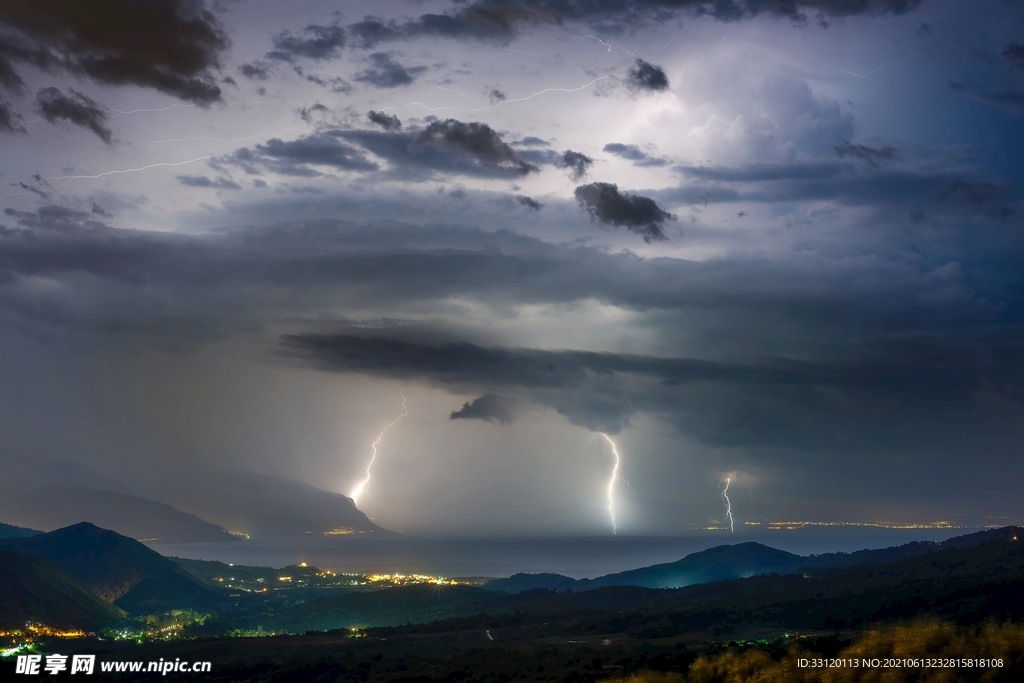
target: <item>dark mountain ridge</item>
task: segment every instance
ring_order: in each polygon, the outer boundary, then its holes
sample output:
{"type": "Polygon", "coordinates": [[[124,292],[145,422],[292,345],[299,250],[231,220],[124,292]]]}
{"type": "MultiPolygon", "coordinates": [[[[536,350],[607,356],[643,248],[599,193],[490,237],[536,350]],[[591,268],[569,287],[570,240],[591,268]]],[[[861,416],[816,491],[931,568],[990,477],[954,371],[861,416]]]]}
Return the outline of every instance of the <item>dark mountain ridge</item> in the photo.
{"type": "Polygon", "coordinates": [[[150,613],[168,609],[208,607],[222,599],[219,593],[203,585],[200,581],[168,559],[139,542],[87,522],[83,522],[47,533],[29,537],[0,540],[0,548],[45,559],[61,568],[102,598],[131,613],[150,613]]]}
{"type": "Polygon", "coordinates": [[[658,638],[686,632],[731,632],[745,626],[806,629],[861,628],[874,623],[926,616],[936,616],[964,623],[978,623],[989,618],[1024,618],[1024,538],[1010,530],[1004,533],[983,533],[934,551],[883,564],[835,568],[808,568],[798,573],[758,575],[673,589],[656,589],[628,586],[606,586],[584,591],[529,590],[513,594],[458,585],[441,589],[424,585],[395,588],[316,601],[260,618],[264,629],[293,632],[413,623],[423,632],[436,628],[427,622],[489,613],[528,615],[547,626],[565,618],[564,635],[571,633],[611,633],[631,629],[642,638],[658,638]]]}
{"type": "Polygon", "coordinates": [[[11,538],[17,538],[40,534],[44,532],[38,530],[17,526],[0,523],[0,539],[11,538]]]}
{"type": "Polygon", "coordinates": [[[52,563],[31,555],[0,550],[0,628],[18,628],[30,621],[65,629],[76,628],[92,632],[124,618],[125,612],[101,598],[69,574],[52,563]]]}
{"type": "Polygon", "coordinates": [[[540,588],[561,590],[584,591],[609,586],[633,586],[651,588],[680,588],[691,585],[759,575],[786,574],[808,568],[834,568],[878,565],[952,548],[969,548],[996,540],[1024,536],[1024,527],[1009,526],[960,536],[940,542],[914,542],[882,549],[867,549],[850,553],[836,553],[802,556],[771,548],[756,542],[720,546],[688,555],[678,561],[610,574],[592,579],[575,579],[557,574],[517,574],[507,578],[490,581],[483,586],[488,589],[515,592],[540,588]]]}

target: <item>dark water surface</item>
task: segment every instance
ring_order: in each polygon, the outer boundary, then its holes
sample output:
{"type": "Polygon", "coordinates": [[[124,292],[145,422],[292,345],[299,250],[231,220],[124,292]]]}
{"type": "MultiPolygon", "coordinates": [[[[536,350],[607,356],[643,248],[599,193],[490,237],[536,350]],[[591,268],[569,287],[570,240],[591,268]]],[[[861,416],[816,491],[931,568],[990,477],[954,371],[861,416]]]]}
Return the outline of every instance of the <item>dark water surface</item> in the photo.
{"type": "Polygon", "coordinates": [[[589,578],[619,571],[679,560],[688,554],[716,546],[753,541],[801,555],[886,547],[914,541],[939,541],[975,530],[898,530],[867,528],[811,528],[787,531],[766,531],[731,535],[718,532],[695,533],[684,537],[649,537],[627,536],[536,538],[454,538],[401,535],[375,537],[367,535],[334,537],[266,538],[222,543],[152,544],[152,548],[165,555],[254,566],[281,567],[302,562],[335,572],[424,574],[447,576],[506,576],[518,572],[554,572],[578,578],[589,578]]]}

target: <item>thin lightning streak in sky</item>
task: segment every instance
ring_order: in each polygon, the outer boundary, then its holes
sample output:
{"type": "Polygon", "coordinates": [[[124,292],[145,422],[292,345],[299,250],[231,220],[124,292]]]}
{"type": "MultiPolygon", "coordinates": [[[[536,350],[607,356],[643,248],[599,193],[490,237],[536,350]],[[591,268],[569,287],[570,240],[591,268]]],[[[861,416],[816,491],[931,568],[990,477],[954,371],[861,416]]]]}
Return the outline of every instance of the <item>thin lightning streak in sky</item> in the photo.
{"type": "Polygon", "coordinates": [[[669,40],[666,44],[659,48],[653,48],[657,51],[665,50],[669,45],[673,42],[675,38],[683,32],[678,30],[669,40]]]}
{"type": "Polygon", "coordinates": [[[177,162],[164,162],[152,164],[141,167],[130,169],[115,170],[92,175],[63,176],[47,177],[46,181],[55,180],[93,179],[113,175],[125,174],[145,170],[156,167],[171,167],[194,163],[198,161],[209,159],[216,155],[207,155],[193,159],[177,162]]]}
{"type": "MultiPolygon", "coordinates": [[[[189,141],[203,141],[216,142],[224,144],[235,143],[269,135],[281,135],[292,130],[306,130],[306,128],[296,127],[290,127],[281,131],[260,133],[239,138],[231,139],[223,139],[211,137],[200,137],[192,136],[173,139],[141,141],[123,146],[110,151],[90,161],[82,163],[82,167],[88,166],[123,150],[150,145],[189,141]]],[[[68,153],[65,157],[100,151],[99,149],[68,153]]]]}
{"type": "Polygon", "coordinates": [[[629,484],[619,474],[621,459],[616,445],[607,434],[598,432],[592,437],[591,442],[601,436],[606,443],[606,446],[610,446],[614,461],[612,472],[607,485],[607,490],[608,510],[612,527],[613,535],[617,535],[617,528],[614,503],[614,489],[617,481],[622,480],[629,488],[629,484]]]}
{"type": "Polygon", "coordinates": [[[525,97],[505,100],[496,104],[479,108],[463,108],[451,106],[437,107],[433,108],[419,102],[409,102],[406,106],[418,105],[429,111],[436,111],[448,109],[452,109],[477,112],[495,108],[513,103],[527,101],[546,93],[551,92],[560,92],[571,93],[586,89],[599,81],[609,78],[607,75],[592,80],[588,83],[578,87],[569,89],[563,88],[548,88],[525,97]]]}
{"type": "Polygon", "coordinates": [[[860,78],[866,78],[870,76],[885,66],[892,64],[890,63],[885,63],[865,74],[860,74],[852,72],[846,71],[842,71],[841,73],[854,76],[860,78]]]}
{"type": "Polygon", "coordinates": [[[177,103],[166,107],[156,108],[143,108],[126,111],[122,111],[114,109],[110,109],[103,113],[111,115],[111,119],[122,115],[147,112],[158,112],[167,111],[176,108],[194,108],[198,105],[190,104],[185,104],[177,103]]]}
{"type": "Polygon", "coordinates": [[[729,521],[730,527],[730,531],[734,533],[734,520],[731,509],[731,503],[727,494],[731,479],[727,477],[725,487],[721,494],[726,510],[726,516],[729,521]]]}
{"type": "MultiPolygon", "coordinates": [[[[612,51],[613,47],[612,45],[590,34],[583,36],[574,36],[564,31],[562,32],[569,37],[576,40],[583,40],[590,38],[606,47],[608,52],[612,51]]],[[[630,56],[634,56],[638,50],[629,51],[619,47],[620,51],[630,56]]]]}
{"type": "Polygon", "coordinates": [[[402,406],[403,410],[403,414],[399,416],[386,426],[385,426],[371,446],[373,452],[370,460],[365,468],[365,477],[356,486],[353,490],[350,496],[357,505],[359,497],[364,493],[366,488],[371,480],[371,469],[377,456],[377,448],[379,444],[388,430],[404,417],[408,415],[407,405],[407,399],[404,395],[404,388],[400,393],[403,400],[402,406]]]}
{"type": "Polygon", "coordinates": [[[696,60],[682,64],[681,66],[686,66],[698,63],[702,61],[707,57],[714,53],[725,39],[727,36],[723,36],[710,51],[696,60]]]}

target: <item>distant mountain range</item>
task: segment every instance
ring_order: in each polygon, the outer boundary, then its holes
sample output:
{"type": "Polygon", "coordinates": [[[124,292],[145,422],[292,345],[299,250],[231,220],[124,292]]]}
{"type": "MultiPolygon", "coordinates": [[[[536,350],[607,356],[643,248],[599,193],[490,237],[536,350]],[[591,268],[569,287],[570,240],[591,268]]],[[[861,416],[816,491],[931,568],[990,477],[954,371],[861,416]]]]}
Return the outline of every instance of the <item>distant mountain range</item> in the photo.
{"type": "MultiPolygon", "coordinates": [[[[798,572],[765,574],[698,584],[672,590],[612,584],[587,590],[560,591],[542,587],[515,593],[465,586],[440,587],[419,585],[335,597],[299,605],[276,614],[259,617],[263,629],[291,632],[405,624],[424,624],[397,628],[414,633],[455,630],[451,624],[428,624],[439,619],[478,619],[476,615],[517,614],[517,620],[542,635],[588,635],[627,632],[635,638],[664,638],[685,632],[730,633],[741,627],[813,629],[859,628],[876,623],[931,615],[967,623],[1024,616],[1024,530],[1013,527],[970,535],[939,544],[923,544],[931,550],[892,561],[852,566],[801,568],[798,572]]],[[[743,543],[733,554],[748,563],[772,559],[772,554],[743,543]]],[[[656,581],[672,563],[628,572],[632,580],[656,581]]],[[[697,564],[694,555],[703,556],[726,568],[727,546],[688,556],[690,569],[697,564]]],[[[558,575],[546,574],[541,581],[553,582],[558,575]]],[[[775,558],[785,562],[787,553],[775,558]]]]}
{"type": "MultiPolygon", "coordinates": [[[[132,487],[77,462],[53,461],[41,463],[20,464],[14,475],[0,482],[0,518],[12,524],[49,530],[87,521],[139,540],[159,544],[237,540],[241,536],[284,537],[310,534],[391,533],[370,521],[349,497],[289,479],[251,472],[215,469],[196,471],[190,476],[165,475],[137,481],[132,487]]],[[[6,535],[0,527],[0,539],[6,535]]]]}
{"type": "MultiPolygon", "coordinates": [[[[100,598],[132,614],[145,614],[183,608],[208,608],[224,598],[220,593],[203,585],[199,580],[168,559],[135,540],[88,523],[80,523],[44,534],[0,540],[0,549],[41,558],[70,575],[100,598]]],[[[10,596],[5,592],[1,597],[6,601],[10,596]]]]}
{"type": "Polygon", "coordinates": [[[514,593],[539,588],[559,590],[584,591],[609,586],[633,586],[649,588],[679,588],[693,585],[768,574],[787,574],[803,568],[834,568],[882,564],[950,548],[966,548],[1000,539],[1024,535],[1024,529],[1017,527],[1006,527],[958,537],[941,542],[914,542],[884,549],[802,556],[771,548],[760,543],[750,542],[727,546],[720,546],[688,555],[679,561],[611,574],[593,579],[579,579],[550,573],[534,574],[523,573],[487,582],[484,588],[514,593]]]}
{"type": "MultiPolygon", "coordinates": [[[[318,598],[316,589],[302,596],[304,600],[268,602],[269,596],[242,591],[238,596],[211,584],[211,576],[229,573],[243,576],[248,568],[170,560],[132,539],[86,522],[54,531],[0,540],[0,626],[16,626],[33,619],[54,626],[73,626],[93,630],[125,617],[189,608],[233,614],[222,623],[231,627],[287,632],[428,622],[490,613],[535,615],[538,630],[557,628],[564,634],[580,629],[599,634],[625,629],[638,638],[659,638],[682,632],[728,632],[742,624],[754,628],[856,628],[876,622],[932,614],[973,624],[983,619],[1024,618],[1024,528],[1012,527],[979,532],[936,543],[915,543],[884,549],[803,557],[754,543],[715,547],[673,562],[581,581],[555,574],[522,574],[490,582],[485,588],[457,585],[414,585],[318,598]],[[182,568],[194,565],[195,576],[182,568]]],[[[294,572],[318,572],[314,567],[294,567],[294,572]]]]}
{"type": "Polygon", "coordinates": [[[285,478],[257,473],[224,470],[206,472],[188,481],[165,481],[160,484],[160,497],[229,529],[260,537],[283,537],[309,534],[342,533],[392,533],[373,523],[354,503],[349,497],[285,478]]]}
{"type": "Polygon", "coordinates": [[[3,505],[5,516],[35,527],[47,529],[61,528],[84,520],[99,526],[139,540],[168,543],[239,540],[223,528],[166,504],[122,492],[79,486],[66,485],[41,487],[10,498],[3,505]]]}

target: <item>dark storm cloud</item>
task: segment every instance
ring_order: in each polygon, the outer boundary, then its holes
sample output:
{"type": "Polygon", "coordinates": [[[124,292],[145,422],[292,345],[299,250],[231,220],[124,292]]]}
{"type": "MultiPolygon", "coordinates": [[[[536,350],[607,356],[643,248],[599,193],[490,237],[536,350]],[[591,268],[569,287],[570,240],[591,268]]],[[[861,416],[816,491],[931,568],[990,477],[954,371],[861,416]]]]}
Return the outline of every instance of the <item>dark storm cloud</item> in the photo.
{"type": "Polygon", "coordinates": [[[307,26],[297,35],[287,30],[278,33],[273,36],[273,45],[274,49],[267,53],[267,58],[279,61],[293,62],[298,58],[304,58],[316,61],[337,58],[346,42],[346,36],[345,29],[337,24],[325,25],[318,25],[312,24],[307,26]]]}
{"type": "Polygon", "coordinates": [[[986,91],[970,83],[952,82],[948,86],[956,92],[960,92],[973,99],[982,103],[1000,106],[1018,114],[1024,114],[1024,91],[986,91]]]}
{"type": "Polygon", "coordinates": [[[465,154],[479,161],[482,165],[510,172],[516,175],[523,175],[540,170],[535,166],[526,162],[486,124],[478,122],[464,122],[452,119],[441,121],[434,121],[417,134],[411,146],[413,153],[426,149],[434,149],[443,151],[454,150],[465,154]]]}
{"type": "Polygon", "coordinates": [[[897,156],[894,148],[890,146],[886,146],[879,148],[874,148],[866,145],[854,144],[844,140],[841,144],[834,147],[835,152],[838,157],[843,158],[847,157],[859,159],[874,168],[877,168],[879,160],[892,160],[897,156]]]}
{"type": "Polygon", "coordinates": [[[1014,43],[1006,45],[1004,49],[1001,53],[1001,56],[1014,67],[1024,69],[1024,44],[1014,43]]]}
{"type": "Polygon", "coordinates": [[[935,423],[985,426],[987,416],[972,412],[973,400],[1010,401],[999,410],[1013,411],[1024,398],[1024,342],[1018,329],[1024,310],[1018,283],[1024,280],[1016,225],[976,227],[970,238],[976,255],[960,254],[965,263],[857,256],[794,255],[790,260],[728,257],[698,261],[664,258],[642,259],[631,253],[546,243],[509,232],[386,223],[363,226],[330,221],[307,221],[198,236],[114,229],[92,211],[47,206],[35,212],[6,209],[0,257],[0,310],[8,321],[24,318],[68,330],[99,330],[110,340],[132,334],[192,344],[259,329],[268,323],[289,324],[349,305],[391,312],[397,306],[456,298],[503,303],[600,301],[661,319],[649,331],[668,340],[686,328],[690,346],[717,359],[502,347],[424,324],[338,321],[330,326],[344,333],[298,333],[284,338],[284,352],[322,369],[425,382],[462,394],[496,394],[549,407],[585,428],[615,432],[640,410],[660,415],[682,431],[713,444],[838,450],[896,439],[912,448],[935,438],[935,423]],[[827,353],[789,352],[807,338],[827,353]],[[692,325],[692,316],[712,315],[713,326],[692,325]],[[758,347],[767,330],[782,346],[758,347]],[[37,277],[49,283],[45,290],[20,285],[37,277]],[[722,338],[735,348],[723,359],[722,338]],[[986,285],[969,283],[982,272],[986,285]]]}
{"type": "Polygon", "coordinates": [[[460,419],[478,419],[504,425],[511,424],[517,419],[517,404],[515,400],[493,394],[485,394],[469,402],[464,403],[461,409],[450,413],[449,419],[453,420],[460,419]]]}
{"type": "Polygon", "coordinates": [[[327,167],[344,171],[375,171],[379,167],[360,151],[339,140],[336,132],[314,133],[289,142],[274,138],[251,149],[243,148],[230,155],[219,157],[212,161],[212,165],[227,164],[236,165],[251,174],[257,174],[263,169],[290,176],[311,177],[322,175],[316,167],[327,167]]]}
{"type": "Polygon", "coordinates": [[[343,128],[325,128],[316,133],[287,142],[277,139],[214,159],[211,165],[231,164],[242,168],[252,175],[266,169],[289,175],[313,177],[321,173],[315,166],[326,165],[342,169],[369,171],[377,170],[378,166],[365,155],[364,150],[386,160],[390,165],[389,174],[409,179],[425,179],[436,172],[487,177],[515,177],[538,171],[538,167],[524,160],[486,124],[449,119],[444,121],[434,121],[424,128],[405,131],[354,130],[343,128]],[[361,151],[345,143],[359,145],[361,151]]]}
{"type": "Polygon", "coordinates": [[[21,124],[22,118],[20,114],[12,110],[8,102],[0,97],[0,131],[15,132],[26,132],[21,124]]]}
{"type": "Polygon", "coordinates": [[[533,136],[528,136],[511,144],[514,146],[524,146],[528,147],[533,146],[546,147],[551,146],[549,142],[533,136]]]}
{"type": "Polygon", "coordinates": [[[995,202],[1002,199],[1006,196],[1008,188],[996,185],[989,182],[972,182],[961,180],[956,180],[941,188],[936,194],[936,199],[942,201],[952,198],[958,198],[977,203],[995,202]]]}
{"type": "Polygon", "coordinates": [[[270,72],[269,65],[261,62],[253,62],[251,63],[243,63],[239,68],[239,72],[245,77],[251,80],[265,81],[269,78],[270,72]]]}
{"type": "Polygon", "coordinates": [[[515,198],[518,203],[538,212],[544,205],[542,203],[528,196],[518,195],[515,198]]]}
{"type": "MultiPolygon", "coordinates": [[[[591,430],[620,431],[639,410],[661,414],[682,429],[715,445],[844,449],[848,444],[827,443],[843,432],[880,418],[880,408],[901,405],[901,419],[930,422],[938,411],[966,409],[975,394],[1004,382],[1016,392],[1024,385],[1024,365],[1004,353],[977,353],[963,346],[893,340],[861,346],[857,359],[813,362],[764,358],[742,363],[610,353],[490,347],[464,342],[425,344],[396,338],[319,334],[294,334],[281,336],[282,353],[325,371],[353,373],[405,381],[420,380],[456,392],[497,391],[558,411],[573,423],[591,430]],[[849,401],[868,401],[856,415],[849,413],[849,401]]],[[[1024,341],[1020,333],[1009,333],[994,344],[1002,350],[1020,349],[1024,341]]],[[[861,446],[872,438],[847,434],[861,446]]],[[[891,415],[885,429],[899,427],[891,415]]],[[[1012,393],[1000,388],[999,392],[1014,401],[1012,393]]]]}
{"type": "Polygon", "coordinates": [[[670,162],[666,159],[651,156],[641,150],[635,145],[628,145],[620,143],[607,143],[602,150],[621,158],[633,161],[635,166],[644,167],[659,167],[667,165],[670,162]]]}
{"type": "Polygon", "coordinates": [[[513,40],[525,29],[532,27],[560,26],[567,22],[579,21],[606,26],[638,25],[651,21],[661,22],[679,15],[704,16],[723,21],[735,21],[762,15],[778,16],[804,22],[809,14],[837,17],[842,16],[905,13],[920,4],[921,0],[807,0],[803,2],[762,2],[755,0],[638,0],[629,3],[616,0],[476,0],[444,14],[424,14],[415,19],[398,22],[370,16],[347,27],[358,47],[369,49],[381,43],[428,37],[483,41],[504,44],[513,40]]]}
{"type": "Polygon", "coordinates": [[[627,87],[635,91],[661,92],[669,89],[669,82],[667,76],[662,68],[638,58],[632,68],[627,72],[626,81],[627,87]]]}
{"type": "Polygon", "coordinates": [[[368,119],[373,123],[381,126],[384,130],[389,132],[396,131],[401,131],[402,127],[400,119],[395,115],[389,115],[381,111],[381,112],[370,110],[367,114],[368,119]]]}
{"type": "Polygon", "coordinates": [[[756,164],[737,167],[676,167],[676,171],[688,179],[704,182],[689,183],[672,190],[660,190],[652,193],[656,199],[682,204],[699,205],[729,202],[786,203],[809,201],[830,201],[853,206],[870,206],[877,209],[890,208],[904,213],[909,205],[942,205],[944,215],[970,214],[1003,217],[1014,213],[1018,199],[1009,187],[980,177],[947,171],[903,169],[893,170],[841,161],[814,161],[782,164],[756,164]]]}
{"type": "Polygon", "coordinates": [[[52,86],[36,92],[36,108],[42,118],[51,123],[66,122],[90,130],[108,144],[112,142],[112,131],[106,126],[107,115],[98,103],[69,87],[68,96],[52,86]]]}
{"type": "Polygon", "coordinates": [[[351,93],[354,89],[350,83],[340,76],[330,76],[325,78],[317,74],[305,74],[305,80],[319,86],[326,88],[336,93],[346,94],[351,93]]]}
{"type": "Polygon", "coordinates": [[[0,11],[0,26],[7,29],[0,51],[7,82],[17,85],[20,81],[10,64],[22,62],[48,70],[63,70],[109,85],[133,85],[154,89],[197,104],[208,104],[221,98],[221,90],[215,85],[213,73],[218,67],[220,53],[230,44],[227,35],[214,15],[194,0],[155,0],[148,2],[125,0],[94,0],[86,5],[74,0],[7,0],[0,11]],[[11,37],[12,29],[20,38],[11,37]]]}
{"type": "Polygon", "coordinates": [[[644,159],[648,156],[635,145],[627,145],[620,143],[609,143],[604,146],[603,151],[607,152],[628,160],[638,161],[644,159]]]}
{"type": "Polygon", "coordinates": [[[203,175],[181,175],[176,178],[183,186],[206,188],[236,190],[242,189],[239,185],[230,179],[222,177],[211,179],[207,176],[203,175]]]}
{"type": "Polygon", "coordinates": [[[311,105],[305,105],[299,108],[296,112],[303,121],[309,124],[312,123],[315,115],[320,114],[325,115],[330,113],[330,109],[326,106],[319,102],[311,105]]]}
{"type": "Polygon", "coordinates": [[[371,66],[359,72],[353,77],[356,81],[366,83],[378,88],[393,88],[411,84],[420,75],[426,71],[427,67],[420,66],[414,67],[406,67],[395,60],[393,54],[378,52],[368,56],[371,66]]]}
{"type": "Polygon", "coordinates": [[[619,191],[617,185],[603,182],[596,182],[576,187],[574,194],[581,208],[588,212],[592,220],[608,225],[625,227],[629,230],[641,236],[647,242],[666,239],[662,225],[669,220],[674,220],[674,215],[660,208],[651,198],[619,191]]]}
{"type": "Polygon", "coordinates": [[[587,175],[589,168],[593,165],[594,160],[582,153],[571,150],[566,150],[557,161],[557,165],[567,170],[571,179],[577,182],[587,175]]]}

